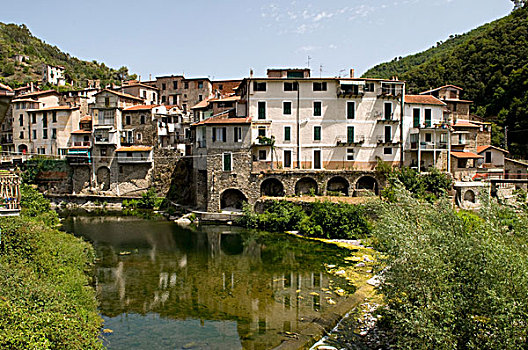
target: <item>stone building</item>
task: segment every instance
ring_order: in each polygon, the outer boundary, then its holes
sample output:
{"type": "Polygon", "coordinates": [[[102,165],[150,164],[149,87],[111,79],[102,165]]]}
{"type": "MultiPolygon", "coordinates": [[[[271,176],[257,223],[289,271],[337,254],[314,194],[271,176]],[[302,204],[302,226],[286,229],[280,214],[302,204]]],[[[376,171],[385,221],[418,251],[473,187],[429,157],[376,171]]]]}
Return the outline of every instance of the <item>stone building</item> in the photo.
{"type": "Polygon", "coordinates": [[[160,103],[166,105],[177,105],[181,107],[184,112],[189,112],[191,107],[204,100],[210,98],[213,94],[212,84],[209,78],[186,78],[182,75],[173,76],[168,76],[156,77],[155,81],[144,82],[149,85],[154,86],[159,89],[160,103]]]}
{"type": "Polygon", "coordinates": [[[440,87],[426,91],[420,93],[420,95],[431,95],[437,98],[446,104],[446,111],[449,116],[449,122],[454,124],[460,119],[469,120],[470,112],[470,105],[474,102],[467,100],[460,99],[463,89],[453,85],[446,85],[441,87],[440,87]]]}
{"type": "Polygon", "coordinates": [[[119,91],[123,93],[138,97],[143,99],[144,103],[148,105],[154,105],[159,103],[158,101],[159,93],[157,88],[147,84],[136,81],[130,81],[123,84],[119,91]]]}

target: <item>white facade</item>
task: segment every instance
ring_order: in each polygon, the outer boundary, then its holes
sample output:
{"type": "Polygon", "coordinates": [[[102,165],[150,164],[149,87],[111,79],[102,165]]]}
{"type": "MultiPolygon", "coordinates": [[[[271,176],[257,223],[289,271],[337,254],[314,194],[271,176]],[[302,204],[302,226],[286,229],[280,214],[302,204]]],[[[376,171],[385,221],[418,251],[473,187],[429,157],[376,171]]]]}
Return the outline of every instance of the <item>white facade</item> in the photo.
{"type": "Polygon", "coordinates": [[[57,66],[53,66],[44,64],[43,67],[42,79],[43,83],[44,84],[48,83],[52,85],[63,86],[65,85],[64,67],[57,66]]]}

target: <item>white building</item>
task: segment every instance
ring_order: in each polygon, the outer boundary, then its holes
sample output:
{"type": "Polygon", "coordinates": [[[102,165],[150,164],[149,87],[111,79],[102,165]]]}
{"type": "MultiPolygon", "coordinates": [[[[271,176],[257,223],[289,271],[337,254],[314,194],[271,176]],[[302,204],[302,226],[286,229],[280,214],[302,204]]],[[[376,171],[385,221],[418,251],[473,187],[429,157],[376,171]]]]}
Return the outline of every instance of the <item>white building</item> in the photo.
{"type": "Polygon", "coordinates": [[[52,85],[60,86],[64,86],[66,82],[64,74],[64,67],[60,66],[56,66],[45,64],[44,63],[42,71],[42,81],[44,85],[48,83],[52,85]]]}

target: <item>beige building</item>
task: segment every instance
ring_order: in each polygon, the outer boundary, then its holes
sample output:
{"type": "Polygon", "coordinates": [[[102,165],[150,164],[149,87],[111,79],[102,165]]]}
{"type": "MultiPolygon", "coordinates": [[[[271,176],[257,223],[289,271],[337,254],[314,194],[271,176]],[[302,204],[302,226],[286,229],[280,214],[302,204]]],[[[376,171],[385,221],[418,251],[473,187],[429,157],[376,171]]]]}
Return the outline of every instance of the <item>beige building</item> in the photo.
{"type": "Polygon", "coordinates": [[[159,94],[157,88],[140,82],[135,81],[131,81],[124,84],[119,90],[120,92],[141,98],[146,105],[154,105],[159,103],[158,100],[159,94]]]}

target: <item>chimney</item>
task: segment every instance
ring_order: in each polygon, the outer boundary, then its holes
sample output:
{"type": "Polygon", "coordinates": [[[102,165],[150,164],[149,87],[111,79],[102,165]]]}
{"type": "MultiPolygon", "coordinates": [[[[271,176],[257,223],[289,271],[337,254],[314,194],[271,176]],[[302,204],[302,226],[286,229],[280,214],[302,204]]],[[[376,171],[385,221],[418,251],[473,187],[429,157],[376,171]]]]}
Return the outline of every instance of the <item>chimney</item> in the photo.
{"type": "Polygon", "coordinates": [[[253,76],[253,69],[250,69],[250,78],[254,77],[253,76]]]}
{"type": "Polygon", "coordinates": [[[354,69],[350,69],[350,78],[354,78],[354,69]]]}

